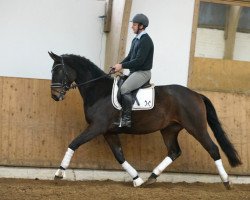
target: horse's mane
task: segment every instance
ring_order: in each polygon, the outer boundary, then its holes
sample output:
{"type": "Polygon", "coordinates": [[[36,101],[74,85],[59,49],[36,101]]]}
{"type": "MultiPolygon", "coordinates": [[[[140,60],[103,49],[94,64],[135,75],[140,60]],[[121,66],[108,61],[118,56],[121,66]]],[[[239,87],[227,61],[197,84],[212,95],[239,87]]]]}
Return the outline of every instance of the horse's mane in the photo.
{"type": "MultiPolygon", "coordinates": [[[[92,87],[80,87],[79,90],[82,91],[82,95],[84,96],[84,101],[85,105],[89,105],[90,106],[94,104],[98,99],[106,97],[109,95],[111,95],[113,82],[113,78],[109,76],[106,76],[107,74],[88,59],[84,57],[76,55],[70,54],[66,54],[62,55],[64,62],[74,69],[75,69],[78,78],[78,84],[85,83],[83,82],[88,82],[88,80],[85,80],[84,77],[89,76],[91,76],[89,81],[94,80],[96,78],[104,77],[92,83],[92,87]],[[87,94],[86,92],[89,91],[88,88],[91,88],[91,92],[87,94]]],[[[90,83],[88,86],[91,85],[90,83]]]]}
{"type": "Polygon", "coordinates": [[[80,73],[86,73],[86,69],[90,71],[93,77],[98,77],[105,74],[106,73],[102,70],[96,65],[93,62],[86,58],[82,56],[71,54],[65,54],[61,56],[65,59],[65,61],[70,63],[72,67],[73,67],[80,73]]]}

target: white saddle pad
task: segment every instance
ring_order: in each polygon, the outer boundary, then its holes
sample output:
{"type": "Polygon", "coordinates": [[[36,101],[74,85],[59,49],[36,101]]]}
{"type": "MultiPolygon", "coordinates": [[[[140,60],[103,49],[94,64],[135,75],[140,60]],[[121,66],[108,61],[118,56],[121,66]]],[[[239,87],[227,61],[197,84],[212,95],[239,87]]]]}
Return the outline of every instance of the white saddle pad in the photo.
{"type": "MultiPolygon", "coordinates": [[[[154,86],[155,85],[151,84],[151,87],[140,89],[139,90],[137,93],[136,97],[137,97],[139,104],[139,106],[137,102],[136,100],[133,106],[132,109],[133,110],[148,110],[153,108],[154,107],[155,93],[154,86]]],[[[117,83],[120,77],[118,76],[114,78],[114,80],[112,92],[112,103],[115,108],[119,110],[122,108],[117,99],[117,95],[118,89],[117,83]]]]}

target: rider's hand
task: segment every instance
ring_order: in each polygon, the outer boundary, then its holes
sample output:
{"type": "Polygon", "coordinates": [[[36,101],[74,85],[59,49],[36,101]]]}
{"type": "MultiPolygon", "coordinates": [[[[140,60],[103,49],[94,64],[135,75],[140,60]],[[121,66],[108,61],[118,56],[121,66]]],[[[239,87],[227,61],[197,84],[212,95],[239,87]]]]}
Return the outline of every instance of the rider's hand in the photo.
{"type": "Polygon", "coordinates": [[[115,70],[115,72],[118,72],[122,70],[122,64],[115,64],[112,68],[116,69],[115,70]]]}

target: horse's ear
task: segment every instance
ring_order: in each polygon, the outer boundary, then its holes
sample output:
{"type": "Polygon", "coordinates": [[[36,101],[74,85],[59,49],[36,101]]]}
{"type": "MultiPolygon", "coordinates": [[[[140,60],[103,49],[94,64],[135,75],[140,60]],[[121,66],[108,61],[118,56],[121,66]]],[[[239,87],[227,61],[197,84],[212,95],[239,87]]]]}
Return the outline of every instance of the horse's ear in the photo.
{"type": "Polygon", "coordinates": [[[52,52],[48,52],[48,53],[53,60],[56,61],[61,61],[61,56],[59,56],[55,54],[52,52]]]}

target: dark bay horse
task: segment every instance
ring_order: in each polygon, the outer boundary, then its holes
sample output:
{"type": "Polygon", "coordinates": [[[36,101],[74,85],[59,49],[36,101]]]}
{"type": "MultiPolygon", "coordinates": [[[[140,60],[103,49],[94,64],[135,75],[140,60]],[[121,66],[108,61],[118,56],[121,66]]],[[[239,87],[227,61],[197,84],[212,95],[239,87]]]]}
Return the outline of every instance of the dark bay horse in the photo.
{"type": "Polygon", "coordinates": [[[120,133],[131,134],[145,134],[154,132],[160,130],[169,154],[152,172],[146,183],[149,184],[154,183],[163,170],[182,154],[179,146],[177,138],[180,131],[185,128],[206,150],[215,162],[217,168],[222,181],[227,188],[230,188],[228,175],[225,170],[222,163],[218,147],[211,139],[207,131],[207,123],[209,124],[220,146],[226,155],[231,166],[234,167],[241,164],[239,155],[222,128],[217,116],[215,109],[209,99],[203,95],[193,91],[185,87],[177,85],[159,86],[155,86],[155,105],[153,109],[146,111],[136,111],[132,112],[132,128],[120,128],[113,125],[113,122],[119,118],[119,111],[114,108],[111,101],[113,78],[109,76],[86,58],[74,55],[65,55],[59,56],[51,52],[48,53],[54,61],[52,69],[51,94],[55,101],[63,100],[66,93],[71,87],[72,83],[75,82],[84,101],[84,109],[86,120],[89,125],[83,132],[70,143],[63,159],[60,167],[55,174],[55,178],[63,178],[65,175],[65,171],[68,167],[75,150],[81,145],[100,135],[103,135],[110,147],[116,159],[129,174],[133,179],[134,186],[140,186],[144,181],[139,177],[138,172],[128,163],[124,157],[119,137],[120,133]]]}

